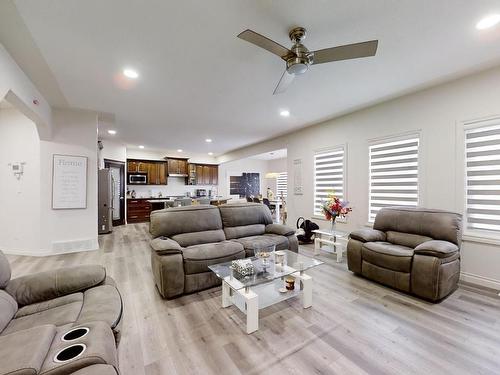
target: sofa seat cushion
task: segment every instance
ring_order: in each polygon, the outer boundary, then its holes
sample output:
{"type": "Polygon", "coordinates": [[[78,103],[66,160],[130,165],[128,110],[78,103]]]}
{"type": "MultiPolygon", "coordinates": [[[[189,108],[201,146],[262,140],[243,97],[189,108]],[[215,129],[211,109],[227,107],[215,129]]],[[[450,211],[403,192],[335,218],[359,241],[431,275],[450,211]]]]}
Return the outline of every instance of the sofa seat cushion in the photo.
{"type": "Polygon", "coordinates": [[[409,273],[411,269],[411,266],[414,250],[408,247],[385,242],[368,242],[363,244],[362,249],[362,259],[367,262],[380,267],[399,272],[409,273]]]}
{"type": "MultiPolygon", "coordinates": [[[[27,329],[37,326],[48,324],[59,326],[75,322],[79,315],[82,308],[82,300],[79,300],[43,310],[27,315],[20,316],[13,319],[7,326],[2,333],[2,335],[27,329]]],[[[22,307],[19,311],[23,311],[22,307]]]]}
{"type": "Polygon", "coordinates": [[[241,238],[230,240],[242,244],[246,252],[246,256],[254,256],[254,249],[259,248],[275,245],[277,250],[283,250],[288,249],[289,245],[287,237],[279,235],[273,234],[265,234],[263,235],[253,236],[241,238]]]}
{"type": "Polygon", "coordinates": [[[182,249],[183,253],[184,269],[186,274],[194,274],[211,271],[207,266],[237,259],[244,258],[245,255],[243,246],[237,242],[229,241],[222,241],[222,242],[202,244],[192,246],[182,249]]]}

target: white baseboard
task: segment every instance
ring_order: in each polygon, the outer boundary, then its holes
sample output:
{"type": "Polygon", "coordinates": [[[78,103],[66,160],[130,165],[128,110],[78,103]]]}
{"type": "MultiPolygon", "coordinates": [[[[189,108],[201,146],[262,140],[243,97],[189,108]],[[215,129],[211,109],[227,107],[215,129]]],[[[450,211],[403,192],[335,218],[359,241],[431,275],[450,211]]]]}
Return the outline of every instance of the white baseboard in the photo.
{"type": "Polygon", "coordinates": [[[460,279],[465,282],[467,282],[485,287],[497,290],[500,290],[500,280],[498,280],[482,276],[469,273],[465,272],[461,272],[460,279]]]}
{"type": "Polygon", "coordinates": [[[52,249],[34,249],[30,250],[20,249],[1,249],[6,254],[13,255],[43,257],[48,256],[65,254],[78,252],[93,251],[98,250],[99,246],[97,238],[91,239],[71,241],[52,242],[52,249]]]}

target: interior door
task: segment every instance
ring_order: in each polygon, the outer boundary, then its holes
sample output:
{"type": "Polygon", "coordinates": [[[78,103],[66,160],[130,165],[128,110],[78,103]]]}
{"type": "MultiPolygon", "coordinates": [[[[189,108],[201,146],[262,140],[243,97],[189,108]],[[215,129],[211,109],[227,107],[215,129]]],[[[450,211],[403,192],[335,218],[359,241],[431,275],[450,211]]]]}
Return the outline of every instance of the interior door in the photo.
{"type": "Polygon", "coordinates": [[[110,169],[112,178],[112,190],[113,194],[112,198],[113,214],[113,226],[124,225],[125,223],[125,187],[126,183],[125,178],[125,163],[123,162],[116,161],[104,159],[105,167],[110,169]]]}

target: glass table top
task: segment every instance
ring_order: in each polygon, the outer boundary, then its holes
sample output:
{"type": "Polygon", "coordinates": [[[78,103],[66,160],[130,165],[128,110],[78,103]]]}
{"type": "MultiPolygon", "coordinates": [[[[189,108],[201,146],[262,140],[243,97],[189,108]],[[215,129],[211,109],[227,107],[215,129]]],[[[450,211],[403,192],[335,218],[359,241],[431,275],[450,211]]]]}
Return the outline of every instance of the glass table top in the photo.
{"type": "Polygon", "coordinates": [[[304,271],[324,263],[322,261],[306,256],[287,250],[282,250],[271,253],[266,263],[262,258],[253,257],[245,259],[251,260],[255,270],[252,275],[244,276],[235,271],[231,267],[231,262],[222,263],[209,266],[209,269],[215,273],[218,277],[228,283],[234,289],[238,290],[246,287],[250,287],[269,282],[279,278],[287,276],[300,271],[304,271]],[[275,263],[276,254],[284,254],[283,266],[275,263]]]}

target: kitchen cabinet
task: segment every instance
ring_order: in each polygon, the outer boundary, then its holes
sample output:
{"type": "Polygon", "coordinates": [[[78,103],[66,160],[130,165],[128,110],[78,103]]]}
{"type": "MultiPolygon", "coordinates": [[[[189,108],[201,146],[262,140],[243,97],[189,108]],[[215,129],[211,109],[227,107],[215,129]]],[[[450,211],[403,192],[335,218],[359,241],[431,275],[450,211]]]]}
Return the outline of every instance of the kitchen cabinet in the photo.
{"type": "Polygon", "coordinates": [[[168,160],[167,158],[168,166],[168,174],[171,175],[187,175],[188,173],[188,164],[186,159],[175,159],[169,158],[168,160]]]}
{"type": "Polygon", "coordinates": [[[146,173],[148,180],[148,185],[167,185],[168,181],[167,179],[168,173],[168,169],[167,162],[159,161],[137,160],[127,160],[127,169],[128,173],[146,173]]]}
{"type": "Polygon", "coordinates": [[[218,185],[218,165],[191,164],[189,163],[188,172],[187,185],[218,185]]]}
{"type": "Polygon", "coordinates": [[[134,223],[145,222],[149,221],[151,210],[151,203],[146,200],[136,199],[127,199],[127,223],[134,223]]]}

